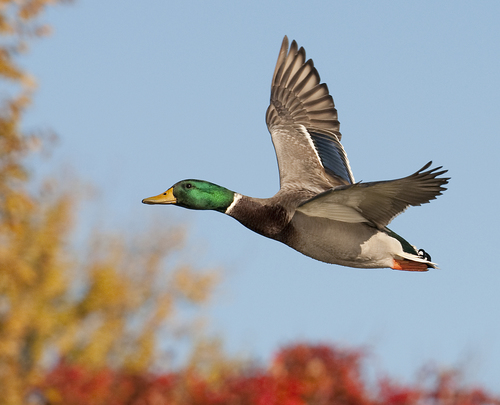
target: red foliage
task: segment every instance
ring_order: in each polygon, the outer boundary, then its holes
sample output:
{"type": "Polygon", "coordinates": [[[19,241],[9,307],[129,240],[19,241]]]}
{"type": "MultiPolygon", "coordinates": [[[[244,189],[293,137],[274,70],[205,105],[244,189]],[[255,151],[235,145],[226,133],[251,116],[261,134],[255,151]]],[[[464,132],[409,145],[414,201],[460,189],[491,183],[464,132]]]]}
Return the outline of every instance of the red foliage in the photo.
{"type": "Polygon", "coordinates": [[[466,389],[460,386],[458,382],[458,373],[452,370],[447,372],[440,373],[437,377],[435,386],[429,393],[429,398],[433,400],[435,404],[471,405],[496,405],[500,404],[500,399],[490,396],[482,388],[472,388],[466,389]]]}
{"type": "Polygon", "coordinates": [[[94,405],[157,404],[159,399],[163,401],[168,399],[177,381],[177,376],[172,374],[156,376],[148,374],[135,374],[125,373],[107,368],[98,370],[94,370],[61,362],[46,376],[45,381],[41,386],[41,391],[49,404],[82,405],[94,405]]]}
{"type": "Polygon", "coordinates": [[[411,405],[418,404],[423,395],[423,390],[412,387],[404,387],[395,383],[388,378],[384,378],[379,383],[378,403],[386,405],[411,405]]]}
{"type": "Polygon", "coordinates": [[[361,351],[340,349],[333,346],[300,344],[285,348],[278,353],[268,370],[248,370],[246,374],[234,373],[211,378],[188,370],[163,375],[135,374],[109,369],[93,370],[62,362],[48,374],[39,389],[49,404],[84,405],[280,405],[500,405],[500,398],[489,395],[481,389],[461,386],[456,372],[436,373],[428,371],[431,381],[430,388],[419,386],[401,386],[388,378],[380,379],[377,392],[372,392],[362,378],[361,367],[365,356],[361,351]]]}
{"type": "Polygon", "coordinates": [[[271,368],[271,373],[277,381],[282,383],[285,391],[293,390],[303,402],[296,403],[319,404],[328,404],[333,403],[351,405],[362,405],[370,403],[367,394],[364,384],[361,378],[360,363],[362,352],[351,350],[342,350],[331,346],[321,345],[314,346],[302,344],[286,348],[279,352],[275,359],[271,368]]]}

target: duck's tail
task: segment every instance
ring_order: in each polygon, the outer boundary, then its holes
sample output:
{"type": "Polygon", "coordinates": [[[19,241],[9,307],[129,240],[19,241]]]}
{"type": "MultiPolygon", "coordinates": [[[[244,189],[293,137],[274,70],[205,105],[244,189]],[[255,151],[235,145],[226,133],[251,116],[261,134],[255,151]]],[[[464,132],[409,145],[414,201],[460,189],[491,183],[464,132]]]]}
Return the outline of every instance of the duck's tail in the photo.
{"type": "Polygon", "coordinates": [[[417,255],[405,252],[399,253],[398,256],[393,259],[393,263],[391,268],[396,270],[415,271],[428,271],[429,268],[438,268],[437,264],[432,262],[429,254],[422,249],[420,249],[417,255]]]}

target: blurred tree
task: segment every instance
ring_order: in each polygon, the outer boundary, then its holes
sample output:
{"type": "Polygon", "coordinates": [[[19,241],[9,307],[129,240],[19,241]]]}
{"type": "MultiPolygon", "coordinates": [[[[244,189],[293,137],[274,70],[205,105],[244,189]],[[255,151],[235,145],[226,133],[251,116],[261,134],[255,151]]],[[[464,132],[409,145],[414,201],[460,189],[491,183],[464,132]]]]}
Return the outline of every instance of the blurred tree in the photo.
{"type": "Polygon", "coordinates": [[[430,368],[424,368],[427,384],[419,383],[403,386],[386,376],[380,379],[374,387],[362,379],[362,369],[367,357],[362,350],[338,348],[334,346],[298,344],[284,348],[277,355],[269,367],[262,369],[249,367],[233,369],[227,368],[224,374],[218,373],[216,378],[190,367],[180,371],[163,375],[124,372],[107,368],[92,371],[86,368],[62,362],[47,375],[44,383],[40,387],[40,397],[51,404],[78,405],[98,405],[102,404],[123,405],[157,405],[161,404],[176,405],[500,405],[500,398],[491,395],[481,388],[471,388],[462,383],[456,370],[440,371],[430,368]]]}
{"type": "Polygon", "coordinates": [[[95,370],[111,366],[130,371],[146,370],[158,356],[157,337],[174,317],[176,308],[183,302],[200,304],[207,300],[215,280],[214,271],[200,272],[181,262],[170,260],[166,263],[165,258],[182,248],[184,235],[181,229],[148,230],[148,237],[128,237],[92,234],[88,253],[84,256],[72,250],[70,240],[76,206],[75,190],[64,191],[50,178],[38,188],[31,183],[26,164],[27,156],[41,145],[41,138],[22,131],[22,119],[35,88],[35,81],[17,63],[20,55],[25,52],[29,41],[48,32],[47,27],[38,21],[45,8],[58,0],[1,0],[0,5],[0,80],[2,87],[0,106],[0,404],[14,405],[27,402],[31,387],[40,382],[45,369],[60,358],[95,370]]]}

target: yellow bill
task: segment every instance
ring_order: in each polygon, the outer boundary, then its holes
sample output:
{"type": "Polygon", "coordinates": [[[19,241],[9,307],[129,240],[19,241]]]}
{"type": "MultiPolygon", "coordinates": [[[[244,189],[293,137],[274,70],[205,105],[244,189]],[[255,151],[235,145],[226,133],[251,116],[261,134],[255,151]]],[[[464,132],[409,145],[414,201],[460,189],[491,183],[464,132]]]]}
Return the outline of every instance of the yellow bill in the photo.
{"type": "Polygon", "coordinates": [[[148,204],[175,204],[177,201],[173,193],[173,187],[172,187],[165,192],[159,195],[143,199],[141,203],[148,204]]]}

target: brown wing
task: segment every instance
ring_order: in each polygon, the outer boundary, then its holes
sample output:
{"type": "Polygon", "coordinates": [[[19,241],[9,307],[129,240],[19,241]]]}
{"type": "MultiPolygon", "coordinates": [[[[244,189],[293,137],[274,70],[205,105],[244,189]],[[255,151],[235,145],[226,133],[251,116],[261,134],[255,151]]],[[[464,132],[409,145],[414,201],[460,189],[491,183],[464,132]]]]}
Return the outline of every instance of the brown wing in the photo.
{"type": "Polygon", "coordinates": [[[299,48],[294,40],[288,48],[288,39],[286,35],[282,44],[272,80],[270,104],[266,114],[266,122],[274,143],[279,166],[281,187],[287,187],[312,189],[322,191],[338,185],[352,184],[354,180],[346,154],[340,142],[339,122],[333,100],[329,93],[327,85],[320,82],[320,77],[311,59],[306,61],[305,49],[299,48]]]}
{"type": "Polygon", "coordinates": [[[401,213],[409,206],[418,206],[434,199],[446,189],[444,185],[448,183],[449,178],[438,177],[447,172],[439,167],[428,170],[432,162],[428,162],[422,169],[411,175],[397,180],[363,183],[340,187],[323,193],[303,203],[297,210],[311,216],[317,216],[347,222],[368,222],[380,228],[387,226],[395,216],[401,213]]]}

